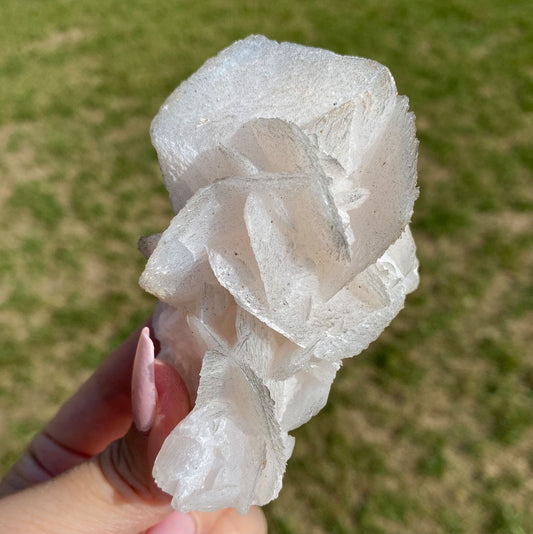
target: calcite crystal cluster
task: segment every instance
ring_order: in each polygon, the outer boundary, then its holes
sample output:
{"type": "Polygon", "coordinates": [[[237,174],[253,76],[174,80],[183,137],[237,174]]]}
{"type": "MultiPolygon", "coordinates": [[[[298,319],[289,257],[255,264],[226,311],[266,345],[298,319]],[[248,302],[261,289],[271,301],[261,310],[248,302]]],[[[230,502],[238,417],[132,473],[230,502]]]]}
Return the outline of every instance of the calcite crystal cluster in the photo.
{"type": "Polygon", "coordinates": [[[418,286],[417,261],[409,224],[417,194],[416,177],[417,144],[413,114],[408,111],[408,98],[398,95],[390,70],[374,61],[288,43],[278,43],[253,35],[227,48],[208,61],[169,96],[152,123],[151,134],[175,216],[164,233],[140,241],[149,259],[139,284],[161,300],[153,323],[161,345],[160,357],[172,363],[187,382],[194,409],[168,436],[155,463],[154,476],[161,488],[173,495],[173,506],[182,511],[235,507],[242,514],[253,504],[264,504],[277,497],[294,440],[288,433],[311,418],[325,405],[330,387],[343,358],[354,356],[368,346],[403,307],[404,297],[418,286]]]}

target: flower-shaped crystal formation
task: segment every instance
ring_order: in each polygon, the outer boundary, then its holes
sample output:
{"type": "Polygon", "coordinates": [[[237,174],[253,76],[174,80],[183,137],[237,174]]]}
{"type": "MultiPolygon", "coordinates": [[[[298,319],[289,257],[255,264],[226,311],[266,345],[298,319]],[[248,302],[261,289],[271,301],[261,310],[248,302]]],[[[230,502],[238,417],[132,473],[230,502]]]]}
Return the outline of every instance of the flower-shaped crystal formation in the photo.
{"type": "Polygon", "coordinates": [[[211,59],[171,94],[153,121],[151,134],[176,217],[161,236],[143,242],[150,257],[139,283],[163,302],[154,323],[162,348],[161,357],[173,363],[188,383],[195,408],[167,439],[153,469],[158,484],[174,496],[174,505],[182,511],[234,507],[243,512],[252,504],[265,504],[279,493],[285,464],[292,451],[292,438],[287,434],[322,409],[341,359],[355,355],[368,346],[402,308],[405,294],[417,288],[418,278],[414,243],[408,226],[417,194],[416,181],[417,144],[413,114],[409,112],[407,98],[399,96],[389,69],[373,61],[253,36],[238,42],[211,59]]]}

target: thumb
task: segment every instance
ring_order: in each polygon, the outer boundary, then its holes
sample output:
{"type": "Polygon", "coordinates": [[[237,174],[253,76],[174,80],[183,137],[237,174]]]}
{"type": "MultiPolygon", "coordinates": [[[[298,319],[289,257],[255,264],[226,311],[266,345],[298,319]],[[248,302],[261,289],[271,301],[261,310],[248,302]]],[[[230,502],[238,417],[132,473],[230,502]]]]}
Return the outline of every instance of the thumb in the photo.
{"type": "MultiPolygon", "coordinates": [[[[157,393],[155,411],[150,418],[148,426],[146,416],[140,418],[149,429],[143,432],[133,425],[124,437],[112,443],[101,453],[52,479],[4,498],[1,502],[0,532],[61,532],[98,533],[102,532],[125,533],[140,532],[159,522],[171,512],[170,497],[157,488],[151,474],[153,464],[163,441],[176,424],[187,415],[190,407],[187,389],[179,374],[167,363],[156,360],[153,364],[153,375],[157,393]]],[[[193,520],[183,513],[183,532],[193,531],[193,520]]]]}

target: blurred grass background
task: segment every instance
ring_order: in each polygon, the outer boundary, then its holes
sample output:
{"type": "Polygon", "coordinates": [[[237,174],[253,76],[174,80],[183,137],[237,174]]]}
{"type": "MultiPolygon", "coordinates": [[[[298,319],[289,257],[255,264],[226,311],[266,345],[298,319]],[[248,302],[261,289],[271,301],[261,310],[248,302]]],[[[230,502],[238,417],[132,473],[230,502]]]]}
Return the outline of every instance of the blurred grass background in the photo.
{"type": "Polygon", "coordinates": [[[151,310],[155,302],[136,285],[145,262],[136,249],[137,237],[166,228],[171,213],[148,134],[150,121],[169,92],[218,50],[251,33],[371,58],[388,65],[416,114],[420,141],[419,178],[421,193],[412,223],[421,262],[421,286],[389,329],[360,357],[347,361],[335,382],[327,408],[296,433],[296,445],[280,498],[266,508],[272,533],[477,532],[533,533],[533,499],[532,218],[533,4],[528,0],[472,2],[468,0],[367,0],[353,1],[149,0],[75,2],[70,0],[2,0],[0,14],[0,471],[7,470],[31,437],[117,343],[151,310]]]}

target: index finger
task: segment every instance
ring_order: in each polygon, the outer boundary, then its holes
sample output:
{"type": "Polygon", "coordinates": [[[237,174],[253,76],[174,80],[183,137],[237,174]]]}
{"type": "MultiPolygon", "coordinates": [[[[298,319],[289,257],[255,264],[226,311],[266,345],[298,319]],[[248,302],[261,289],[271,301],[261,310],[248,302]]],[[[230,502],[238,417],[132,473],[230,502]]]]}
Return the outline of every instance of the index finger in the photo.
{"type": "Polygon", "coordinates": [[[68,401],[64,404],[56,415],[46,426],[44,430],[46,434],[64,447],[87,456],[92,456],[102,451],[108,444],[126,433],[132,421],[131,408],[131,383],[133,363],[137,344],[141,330],[146,326],[151,327],[151,317],[141,325],[116,349],[100,365],[94,373],[68,401]]]}
{"type": "Polygon", "coordinates": [[[5,495],[51,478],[104,450],[108,444],[124,435],[131,424],[131,377],[137,342],[140,332],[144,326],[152,326],[150,317],[116,349],[100,365],[95,372],[61,408],[57,414],[32,441],[16,464],[9,470],[0,484],[0,495],[5,495]]]}

